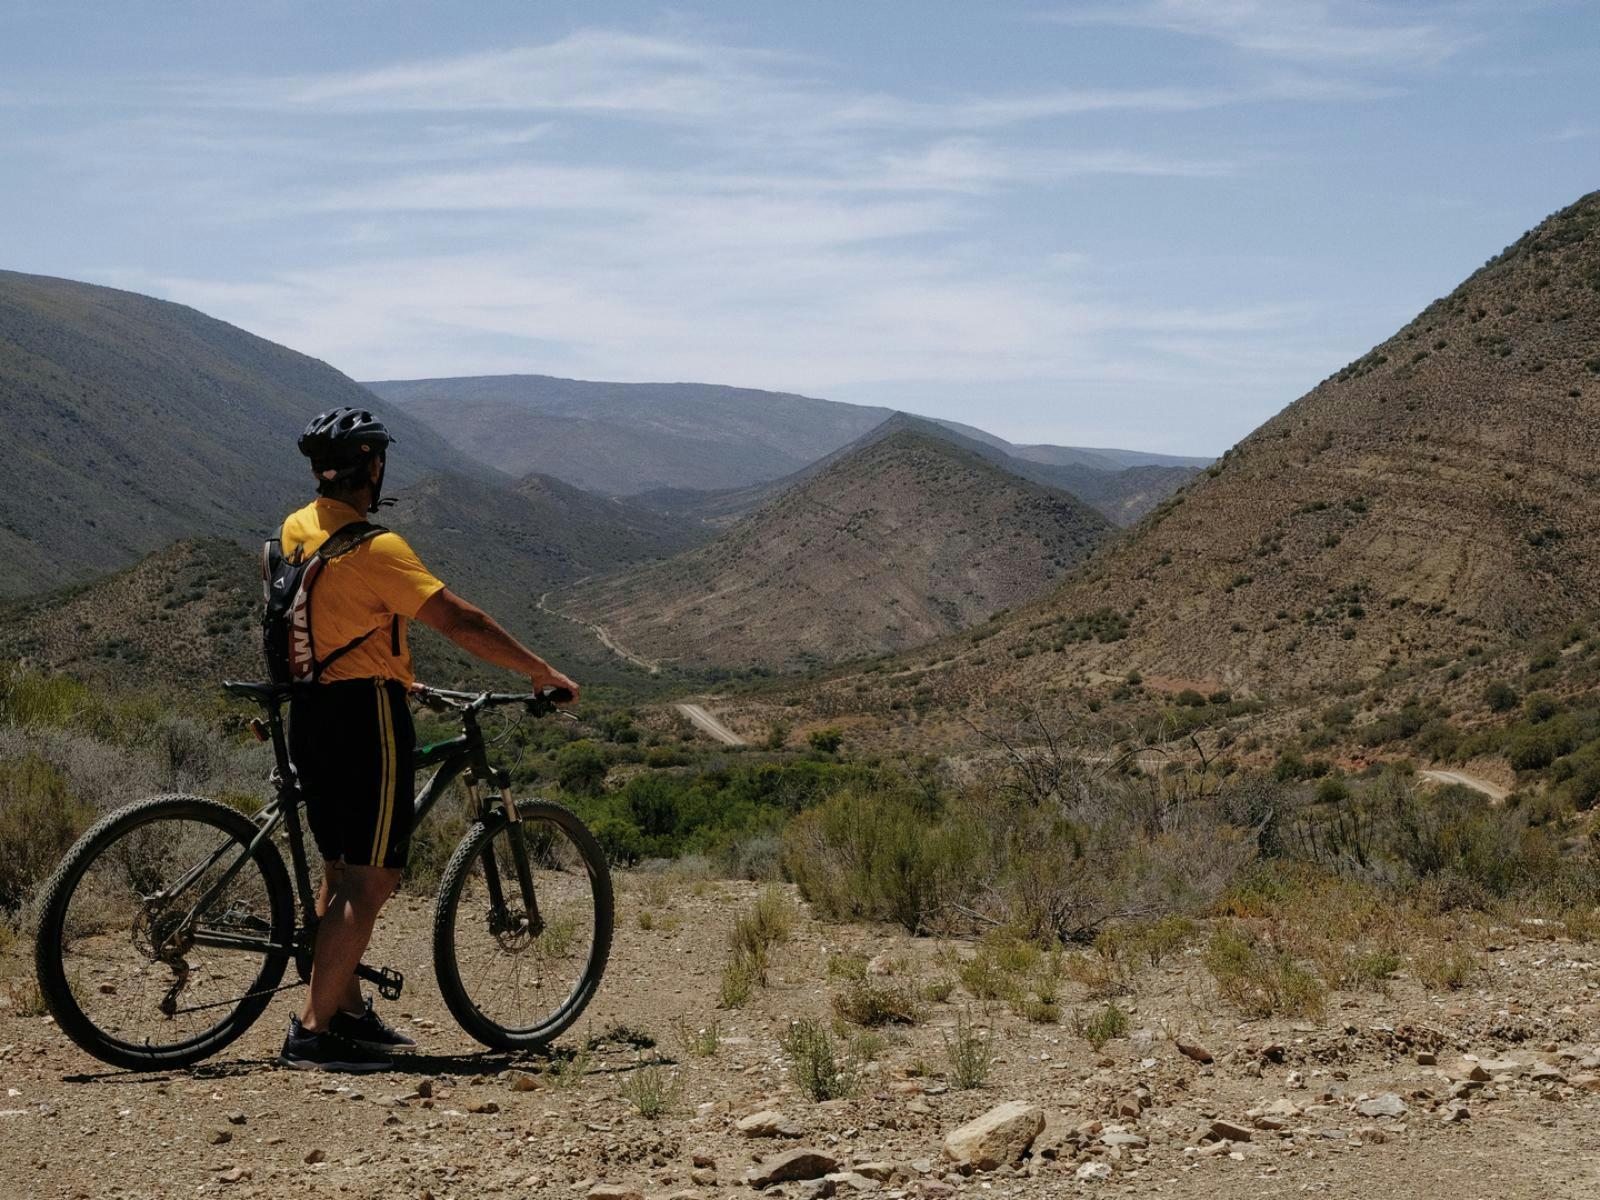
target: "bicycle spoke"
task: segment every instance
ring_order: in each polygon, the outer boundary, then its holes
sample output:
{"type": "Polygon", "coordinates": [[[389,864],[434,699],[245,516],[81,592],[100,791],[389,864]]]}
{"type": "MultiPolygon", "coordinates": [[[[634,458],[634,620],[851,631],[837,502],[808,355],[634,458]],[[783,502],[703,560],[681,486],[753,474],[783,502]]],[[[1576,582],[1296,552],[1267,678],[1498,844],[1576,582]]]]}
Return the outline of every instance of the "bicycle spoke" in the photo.
{"type": "Polygon", "coordinates": [[[59,962],[72,1001],[84,1018],[108,1039],[138,1047],[172,1047],[206,1036],[263,985],[273,927],[273,906],[267,879],[257,861],[249,859],[215,896],[207,895],[244,851],[245,844],[212,823],[172,813],[146,821],[107,844],[85,864],[61,910],[59,962]],[[194,941],[207,932],[239,939],[259,938],[262,947],[211,947],[194,941]],[[201,904],[193,922],[185,919],[201,904]]]}
{"type": "Polygon", "coordinates": [[[497,1045],[553,1036],[573,1020],[597,982],[610,938],[610,893],[607,879],[591,875],[585,854],[573,840],[577,820],[564,812],[559,819],[526,813],[521,826],[537,903],[528,904],[515,868],[510,828],[500,827],[491,839],[483,834],[445,897],[436,933],[447,936],[448,960],[441,971],[441,988],[467,1009],[456,1013],[476,1036],[497,1045]],[[500,887],[493,887],[489,871],[495,872],[500,887]],[[504,900],[498,907],[493,900],[497,892],[504,900]]]}

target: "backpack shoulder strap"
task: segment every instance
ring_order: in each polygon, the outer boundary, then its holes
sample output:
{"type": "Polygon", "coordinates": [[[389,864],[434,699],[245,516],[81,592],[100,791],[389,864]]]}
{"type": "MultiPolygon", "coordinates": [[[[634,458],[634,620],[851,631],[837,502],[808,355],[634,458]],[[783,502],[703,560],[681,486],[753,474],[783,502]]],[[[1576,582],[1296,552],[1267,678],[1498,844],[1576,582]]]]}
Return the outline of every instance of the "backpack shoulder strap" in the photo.
{"type": "Polygon", "coordinates": [[[341,527],[327,538],[316,554],[325,560],[330,560],[348,553],[375,536],[388,531],[386,527],[365,521],[355,521],[341,527]]]}

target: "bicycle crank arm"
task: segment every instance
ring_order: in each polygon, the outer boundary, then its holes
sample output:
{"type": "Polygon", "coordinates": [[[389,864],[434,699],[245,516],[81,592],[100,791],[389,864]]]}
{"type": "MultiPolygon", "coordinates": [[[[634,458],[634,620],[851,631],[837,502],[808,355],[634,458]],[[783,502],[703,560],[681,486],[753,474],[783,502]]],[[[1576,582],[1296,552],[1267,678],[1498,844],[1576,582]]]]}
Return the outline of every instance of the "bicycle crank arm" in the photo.
{"type": "Polygon", "coordinates": [[[404,975],[391,967],[373,968],[361,963],[356,970],[357,976],[377,987],[380,996],[387,1001],[395,1001],[400,998],[404,984],[404,975]]]}

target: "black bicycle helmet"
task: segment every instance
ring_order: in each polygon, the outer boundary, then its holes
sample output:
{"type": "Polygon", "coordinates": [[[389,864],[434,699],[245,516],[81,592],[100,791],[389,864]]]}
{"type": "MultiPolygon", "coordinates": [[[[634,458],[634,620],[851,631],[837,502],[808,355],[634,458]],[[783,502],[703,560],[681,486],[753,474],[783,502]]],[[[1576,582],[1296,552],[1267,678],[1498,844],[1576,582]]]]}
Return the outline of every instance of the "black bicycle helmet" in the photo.
{"type": "MultiPolygon", "coordinates": [[[[374,456],[386,456],[387,448],[394,440],[385,427],[369,410],[341,407],[315,416],[306,426],[297,443],[299,451],[310,460],[320,488],[358,474],[374,456]]],[[[373,490],[372,512],[377,510],[382,482],[382,474],[373,490]]]]}

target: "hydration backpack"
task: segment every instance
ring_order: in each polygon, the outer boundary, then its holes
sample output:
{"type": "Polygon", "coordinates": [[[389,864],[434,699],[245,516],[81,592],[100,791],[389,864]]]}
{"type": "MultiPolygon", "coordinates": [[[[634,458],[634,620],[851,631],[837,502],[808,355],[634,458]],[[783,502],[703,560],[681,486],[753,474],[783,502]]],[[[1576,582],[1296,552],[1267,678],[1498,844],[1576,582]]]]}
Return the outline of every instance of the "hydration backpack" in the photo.
{"type": "Polygon", "coordinates": [[[270,679],[276,683],[316,683],[325,669],[377,631],[370,630],[318,660],[314,655],[311,624],[313,589],[327,563],[351,551],[387,529],[367,522],[357,521],[345,525],[330,535],[318,550],[307,557],[299,548],[293,557],[284,555],[280,537],[265,541],[261,556],[264,601],[263,626],[263,649],[270,679]]]}

